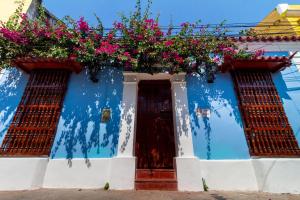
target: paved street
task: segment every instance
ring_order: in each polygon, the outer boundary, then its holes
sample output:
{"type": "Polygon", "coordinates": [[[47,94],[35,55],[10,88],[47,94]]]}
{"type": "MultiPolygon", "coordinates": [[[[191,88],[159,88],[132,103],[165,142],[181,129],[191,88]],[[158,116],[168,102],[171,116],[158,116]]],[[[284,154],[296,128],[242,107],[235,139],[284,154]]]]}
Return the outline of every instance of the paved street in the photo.
{"type": "Polygon", "coordinates": [[[260,200],[300,200],[300,195],[282,194],[255,193],[237,192],[213,192],[215,191],[197,193],[187,192],[172,192],[150,191],[114,191],[92,190],[49,190],[43,189],[41,190],[28,191],[12,192],[0,192],[0,200],[183,200],[232,200],[230,199],[239,200],[247,200],[251,199],[260,200]]]}

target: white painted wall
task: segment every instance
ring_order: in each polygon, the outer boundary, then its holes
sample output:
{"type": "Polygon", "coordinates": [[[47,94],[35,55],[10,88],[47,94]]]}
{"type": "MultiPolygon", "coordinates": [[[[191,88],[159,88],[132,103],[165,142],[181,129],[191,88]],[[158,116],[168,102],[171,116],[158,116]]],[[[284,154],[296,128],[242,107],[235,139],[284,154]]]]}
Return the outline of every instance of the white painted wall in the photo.
{"type": "Polygon", "coordinates": [[[24,190],[37,189],[41,187],[42,185],[48,161],[48,158],[0,158],[0,191],[13,190],[24,190]]]}
{"type": "Polygon", "coordinates": [[[201,168],[202,175],[206,182],[210,190],[224,190],[231,191],[235,190],[246,191],[257,191],[257,183],[255,173],[252,165],[251,160],[199,160],[201,168]]]}
{"type": "Polygon", "coordinates": [[[202,179],[202,175],[201,168],[202,168],[201,164],[197,158],[195,157],[189,157],[191,158],[185,157],[177,157],[176,160],[176,168],[177,174],[178,190],[181,191],[203,191],[202,179]]]}
{"type": "Polygon", "coordinates": [[[79,188],[90,189],[103,188],[106,183],[109,183],[111,189],[124,190],[130,190],[134,189],[135,165],[135,157],[128,158],[124,157],[106,158],[82,159],[73,159],[69,161],[65,159],[56,159],[50,160],[45,174],[45,178],[43,184],[43,188],[79,188]]]}
{"type": "MultiPolygon", "coordinates": [[[[42,188],[83,188],[88,189],[103,188],[107,181],[110,185],[110,189],[125,190],[130,190],[134,189],[135,158],[115,157],[116,158],[98,159],[72,159],[72,163],[64,159],[58,159],[48,160],[48,158],[0,158],[0,191],[27,190],[42,188]]],[[[287,193],[300,194],[300,159],[296,158],[288,159],[281,158],[275,159],[224,160],[201,160],[197,158],[177,157],[176,162],[178,181],[178,187],[180,191],[203,191],[202,176],[205,180],[209,190],[218,190],[231,191],[235,190],[246,191],[257,191],[275,193],[287,193]]]]}
{"type": "Polygon", "coordinates": [[[111,160],[110,158],[106,159],[105,158],[101,159],[74,159],[70,160],[62,159],[53,159],[49,160],[49,161],[45,175],[43,186],[45,188],[84,188],[88,189],[95,188],[103,188],[106,182],[109,182],[109,177],[111,160]]]}
{"type": "Polygon", "coordinates": [[[274,193],[287,193],[300,194],[300,159],[296,158],[288,159],[281,158],[275,159],[259,159],[237,160],[202,160],[195,158],[177,158],[176,161],[178,177],[178,187],[180,191],[199,191],[203,190],[202,177],[205,179],[206,183],[210,190],[237,191],[256,191],[274,193]]]}
{"type": "Polygon", "coordinates": [[[252,162],[255,173],[256,174],[258,190],[260,191],[274,193],[287,193],[300,194],[300,159],[288,159],[281,158],[277,159],[253,159],[252,162]]]}
{"type": "Polygon", "coordinates": [[[111,162],[110,173],[110,177],[109,182],[111,186],[111,189],[120,190],[134,190],[135,172],[136,167],[135,165],[136,161],[136,157],[114,157],[116,158],[112,158],[111,162]]]}

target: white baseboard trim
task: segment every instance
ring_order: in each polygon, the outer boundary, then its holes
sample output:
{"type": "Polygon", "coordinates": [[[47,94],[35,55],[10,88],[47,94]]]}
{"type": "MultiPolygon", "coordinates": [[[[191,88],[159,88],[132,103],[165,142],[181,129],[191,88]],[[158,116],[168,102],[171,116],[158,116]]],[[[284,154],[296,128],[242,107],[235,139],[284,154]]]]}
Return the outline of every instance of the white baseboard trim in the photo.
{"type": "Polygon", "coordinates": [[[38,189],[42,187],[44,177],[46,169],[48,162],[49,158],[0,158],[0,191],[26,190],[38,189]]]}
{"type": "Polygon", "coordinates": [[[82,188],[86,189],[103,188],[106,182],[109,182],[109,174],[110,164],[111,158],[104,158],[102,159],[74,159],[70,160],[62,159],[50,159],[47,168],[45,175],[43,186],[45,188],[82,188]]]}
{"type": "Polygon", "coordinates": [[[300,158],[294,158],[291,159],[287,158],[280,158],[278,159],[252,159],[252,163],[256,174],[257,182],[259,191],[273,193],[285,193],[300,194],[300,158]]]}
{"type": "Polygon", "coordinates": [[[134,157],[115,157],[111,160],[110,175],[110,179],[111,189],[120,190],[133,190],[134,188],[135,176],[136,162],[136,158],[134,157]]]}
{"type": "Polygon", "coordinates": [[[203,191],[202,177],[204,179],[210,190],[231,191],[256,191],[274,193],[285,193],[300,194],[300,158],[282,158],[262,159],[256,158],[244,160],[203,160],[196,158],[179,158],[176,158],[178,181],[178,189],[181,191],[203,191]]]}
{"type": "MultiPolygon", "coordinates": [[[[74,188],[81,188],[88,189],[103,188],[106,183],[109,183],[111,189],[120,190],[130,190],[134,189],[136,157],[113,157],[115,158],[76,159],[69,161],[65,159],[31,158],[0,158],[0,191],[29,190],[44,188],[57,188],[61,189],[74,188]]],[[[257,191],[273,193],[285,193],[300,194],[300,158],[257,159],[237,160],[202,160],[195,157],[175,157],[178,186],[178,191],[203,191],[202,177],[210,190],[237,191],[257,191]]]]}
{"type": "Polygon", "coordinates": [[[47,168],[43,185],[44,188],[82,188],[86,189],[103,188],[106,183],[109,183],[111,189],[124,190],[130,190],[134,189],[135,169],[135,157],[115,157],[113,158],[97,158],[85,160],[86,159],[73,159],[69,161],[65,159],[52,159],[50,160],[47,168]]]}

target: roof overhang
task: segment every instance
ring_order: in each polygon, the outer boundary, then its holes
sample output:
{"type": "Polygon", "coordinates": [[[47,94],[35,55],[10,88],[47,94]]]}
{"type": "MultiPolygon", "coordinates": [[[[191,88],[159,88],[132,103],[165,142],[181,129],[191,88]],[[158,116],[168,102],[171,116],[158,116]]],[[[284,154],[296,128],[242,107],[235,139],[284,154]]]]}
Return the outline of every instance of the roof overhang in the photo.
{"type": "Polygon", "coordinates": [[[225,72],[237,70],[259,71],[266,71],[275,72],[283,69],[291,65],[291,58],[285,57],[258,57],[260,58],[248,59],[241,59],[225,58],[224,61],[223,65],[220,66],[220,70],[221,72],[225,72]]]}
{"type": "Polygon", "coordinates": [[[71,71],[77,73],[81,72],[83,68],[82,64],[75,61],[71,59],[64,59],[44,58],[19,58],[14,60],[12,64],[17,67],[28,73],[29,73],[33,70],[40,69],[62,69],[71,71]]]}

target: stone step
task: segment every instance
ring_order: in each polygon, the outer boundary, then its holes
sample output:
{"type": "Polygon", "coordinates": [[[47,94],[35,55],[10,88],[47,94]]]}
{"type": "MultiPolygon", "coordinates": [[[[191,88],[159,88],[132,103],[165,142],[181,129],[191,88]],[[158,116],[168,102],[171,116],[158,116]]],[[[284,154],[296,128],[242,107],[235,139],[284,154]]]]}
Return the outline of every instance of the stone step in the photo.
{"type": "Polygon", "coordinates": [[[135,189],[138,190],[161,190],[176,191],[177,189],[177,182],[176,171],[173,169],[138,169],[136,170],[135,189]]]}
{"type": "Polygon", "coordinates": [[[176,173],[174,169],[137,169],[136,172],[136,179],[169,179],[176,180],[176,173]]]}
{"type": "Polygon", "coordinates": [[[173,191],[177,191],[177,182],[176,180],[164,179],[140,179],[135,181],[135,189],[138,190],[158,190],[173,191]]]}

